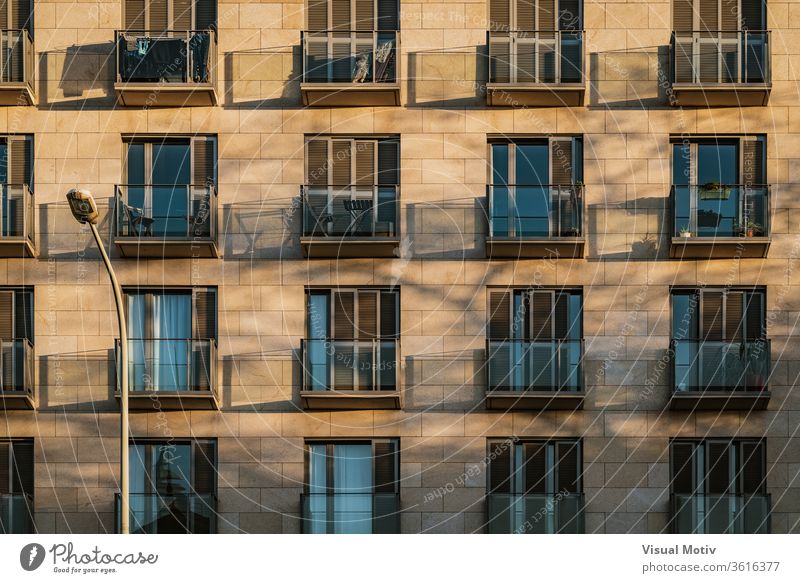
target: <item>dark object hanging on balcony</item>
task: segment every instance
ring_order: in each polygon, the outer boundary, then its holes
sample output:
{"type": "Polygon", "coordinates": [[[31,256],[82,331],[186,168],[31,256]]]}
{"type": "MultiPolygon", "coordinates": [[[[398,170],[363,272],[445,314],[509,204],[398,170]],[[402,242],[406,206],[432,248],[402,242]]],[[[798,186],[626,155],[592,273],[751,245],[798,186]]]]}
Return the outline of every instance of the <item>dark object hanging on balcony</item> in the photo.
{"type": "Polygon", "coordinates": [[[163,82],[184,83],[189,81],[187,77],[188,61],[191,56],[191,82],[200,83],[207,83],[209,78],[208,59],[210,40],[208,31],[191,34],[187,44],[186,38],[156,37],[139,37],[132,39],[121,37],[119,41],[120,69],[121,80],[125,82],[142,82],[149,83],[163,82]]]}

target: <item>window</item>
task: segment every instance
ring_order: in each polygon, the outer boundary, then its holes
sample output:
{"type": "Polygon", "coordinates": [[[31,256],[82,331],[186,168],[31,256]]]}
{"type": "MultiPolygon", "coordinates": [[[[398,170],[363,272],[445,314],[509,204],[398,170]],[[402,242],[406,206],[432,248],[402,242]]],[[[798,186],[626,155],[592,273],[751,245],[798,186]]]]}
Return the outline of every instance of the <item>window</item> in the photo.
{"type": "Polygon", "coordinates": [[[307,299],[306,387],[310,390],[397,390],[397,366],[399,327],[399,292],[393,289],[364,289],[310,290],[307,299]]]}
{"type": "Polygon", "coordinates": [[[130,484],[131,532],[157,534],[177,534],[184,533],[209,534],[215,532],[216,498],[216,440],[176,440],[168,442],[132,441],[130,455],[130,484]]]}
{"type": "Polygon", "coordinates": [[[582,81],[582,3],[578,0],[491,0],[489,19],[490,83],[577,83],[582,81]]]}
{"type": "Polygon", "coordinates": [[[671,442],[671,491],[673,499],[673,529],[680,533],[750,533],[767,532],[769,527],[769,500],[766,491],[766,475],[765,444],[763,440],[740,439],[713,439],[698,441],[676,439],[671,442]]]}
{"type": "Polygon", "coordinates": [[[673,290],[672,301],[673,306],[672,327],[676,390],[681,391],[716,390],[762,390],[766,388],[770,367],[770,353],[766,337],[765,290],[756,288],[707,288],[699,290],[673,290]]]}
{"type": "Polygon", "coordinates": [[[131,391],[207,391],[214,387],[214,348],[216,344],[216,290],[212,288],[195,288],[186,290],[126,291],[127,321],[129,341],[129,383],[131,391]]]}
{"type": "Polygon", "coordinates": [[[303,504],[304,532],[313,533],[397,533],[399,522],[398,484],[399,468],[399,445],[396,439],[376,439],[375,440],[328,443],[311,442],[307,444],[306,457],[306,488],[303,504]]]}
{"type": "Polygon", "coordinates": [[[213,189],[216,182],[216,138],[211,136],[199,136],[191,138],[130,138],[125,141],[125,154],[124,163],[126,184],[119,188],[118,233],[122,236],[154,236],[187,238],[193,236],[209,236],[212,228],[211,213],[209,207],[213,202],[213,189]]]}
{"type": "Polygon", "coordinates": [[[765,140],[763,136],[725,138],[695,138],[690,141],[676,139],[672,145],[673,189],[676,234],[687,232],[694,236],[762,236],[767,234],[768,212],[766,178],[765,140]]]}
{"type": "Polygon", "coordinates": [[[581,370],[582,352],[582,295],[580,290],[539,288],[520,290],[489,290],[488,353],[488,381],[490,390],[511,390],[515,391],[536,390],[579,390],[583,387],[581,370]]]}
{"type": "Polygon", "coordinates": [[[32,158],[32,136],[10,136],[0,137],[0,189],[2,189],[2,198],[0,202],[0,237],[19,237],[27,235],[25,229],[27,220],[29,230],[32,229],[33,211],[32,197],[30,193],[33,187],[32,158]]]}
{"type": "Polygon", "coordinates": [[[0,534],[27,534],[33,532],[33,506],[32,499],[34,491],[33,485],[34,468],[33,439],[19,439],[7,440],[0,440],[0,534]]]}
{"type": "Polygon", "coordinates": [[[0,289],[0,391],[26,391],[32,386],[33,330],[33,292],[29,289],[0,289]]]}
{"type": "Polygon", "coordinates": [[[491,164],[489,182],[490,232],[493,237],[547,237],[576,236],[581,234],[581,192],[578,186],[582,180],[582,139],[576,136],[508,141],[490,141],[491,164]]]}
{"type": "Polygon", "coordinates": [[[344,137],[310,138],[306,140],[306,185],[304,200],[304,231],[305,235],[330,236],[393,236],[397,234],[398,219],[399,139],[395,137],[344,137]]]}
{"type": "Polygon", "coordinates": [[[202,31],[216,27],[216,0],[125,0],[124,4],[125,20],[125,28],[133,33],[144,31],[158,32],[195,30],[202,31]]]}
{"type": "Polygon", "coordinates": [[[507,440],[488,440],[489,533],[583,533],[582,476],[581,440],[533,440],[529,441],[507,440]]]}

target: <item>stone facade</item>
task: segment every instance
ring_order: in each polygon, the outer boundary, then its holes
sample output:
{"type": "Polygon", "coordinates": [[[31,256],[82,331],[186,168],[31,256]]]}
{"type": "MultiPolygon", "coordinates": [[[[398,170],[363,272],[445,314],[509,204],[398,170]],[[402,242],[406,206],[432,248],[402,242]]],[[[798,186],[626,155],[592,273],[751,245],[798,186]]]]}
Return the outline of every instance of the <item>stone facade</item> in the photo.
{"type": "Polygon", "coordinates": [[[668,522],[670,437],[766,437],[773,533],[800,531],[800,400],[793,388],[800,369],[800,347],[795,328],[800,307],[797,259],[800,228],[800,115],[796,69],[800,66],[800,2],[768,2],[768,28],[772,30],[772,91],[768,107],[683,109],[670,106],[664,84],[671,27],[669,2],[585,2],[587,93],[584,108],[488,108],[483,94],[487,6],[484,0],[401,4],[401,107],[302,108],[298,78],[303,1],[219,2],[219,107],[123,108],[115,106],[112,42],[123,12],[119,1],[35,1],[36,107],[0,107],[0,133],[33,134],[38,258],[0,260],[0,285],[35,287],[35,369],[38,406],[35,411],[0,411],[0,435],[35,439],[35,522],[40,533],[114,531],[113,498],[118,478],[118,403],[114,396],[113,353],[116,319],[110,286],[90,236],[71,219],[63,195],[76,185],[91,189],[102,204],[104,236],[111,228],[107,211],[115,183],[122,182],[122,134],[216,134],[222,257],[217,259],[113,260],[123,286],[218,286],[220,411],[160,411],[131,413],[131,429],[135,437],[217,437],[219,532],[298,533],[305,439],[325,437],[400,437],[402,532],[483,532],[486,521],[484,461],[488,437],[582,437],[587,533],[662,533],[668,522]],[[670,340],[670,285],[767,285],[768,334],[773,343],[772,397],[767,411],[685,412],[668,410],[669,374],[657,368],[670,340]],[[495,412],[483,408],[487,286],[538,285],[583,288],[587,394],[584,409],[576,412],[495,412]],[[765,259],[670,260],[669,254],[670,135],[707,134],[766,134],[768,182],[773,185],[772,244],[765,259]],[[398,411],[309,412],[301,410],[299,349],[306,325],[304,289],[308,286],[400,285],[403,409],[398,411]],[[398,134],[401,142],[401,257],[397,259],[303,259],[300,246],[299,186],[304,182],[304,136],[317,134],[398,134]],[[583,135],[587,246],[584,259],[488,260],[484,252],[488,135],[583,135]]]}

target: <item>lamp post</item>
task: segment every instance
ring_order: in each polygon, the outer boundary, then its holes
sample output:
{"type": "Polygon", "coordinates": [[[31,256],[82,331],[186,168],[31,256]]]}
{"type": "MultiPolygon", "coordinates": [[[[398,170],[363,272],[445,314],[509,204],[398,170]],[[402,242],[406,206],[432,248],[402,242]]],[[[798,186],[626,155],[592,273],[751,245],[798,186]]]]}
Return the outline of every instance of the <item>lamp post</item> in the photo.
{"type": "Polygon", "coordinates": [[[102,257],[110,279],[115,299],[120,337],[120,369],[121,425],[120,448],[120,466],[121,478],[120,511],[121,533],[126,535],[130,533],[129,522],[130,517],[129,500],[129,445],[128,441],[129,429],[128,402],[128,342],[122,292],[111,263],[100,238],[97,225],[99,215],[94,199],[88,190],[72,189],[66,194],[73,216],[78,222],[89,225],[102,257]]]}

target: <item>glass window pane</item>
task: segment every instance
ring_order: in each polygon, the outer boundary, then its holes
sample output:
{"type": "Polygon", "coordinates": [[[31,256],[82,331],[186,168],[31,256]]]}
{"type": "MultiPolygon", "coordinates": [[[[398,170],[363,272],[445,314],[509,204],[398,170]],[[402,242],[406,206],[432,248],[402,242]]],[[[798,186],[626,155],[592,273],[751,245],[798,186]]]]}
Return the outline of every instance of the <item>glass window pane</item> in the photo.
{"type": "Polygon", "coordinates": [[[516,148],[515,169],[516,175],[514,181],[516,185],[545,185],[549,183],[549,146],[545,143],[540,144],[517,144],[516,148]]]}
{"type": "Polygon", "coordinates": [[[689,144],[673,144],[673,174],[672,183],[675,185],[686,185],[690,184],[691,174],[691,152],[689,144]]]}

